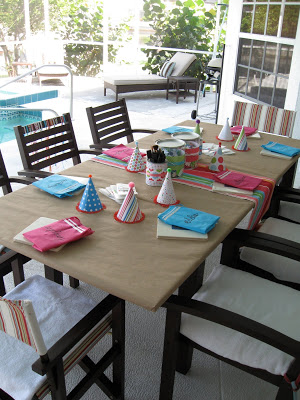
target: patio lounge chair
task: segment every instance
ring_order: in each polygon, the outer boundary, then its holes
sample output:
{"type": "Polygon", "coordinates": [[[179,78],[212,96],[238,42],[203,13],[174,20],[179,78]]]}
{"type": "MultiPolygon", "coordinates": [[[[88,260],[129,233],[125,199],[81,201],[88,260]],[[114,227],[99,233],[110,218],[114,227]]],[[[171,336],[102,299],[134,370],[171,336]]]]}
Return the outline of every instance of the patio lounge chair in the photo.
{"type": "MultiPolygon", "coordinates": [[[[138,91],[161,90],[167,90],[167,80],[168,76],[162,76],[162,72],[160,72],[160,75],[133,75],[121,76],[117,77],[111,76],[104,76],[104,96],[106,96],[106,90],[109,89],[113,90],[116,94],[116,102],[118,99],[118,95],[122,93],[134,92],[138,91]]],[[[171,76],[182,76],[196,59],[196,57],[194,54],[178,52],[168,61],[171,63],[175,63],[174,69],[172,71],[171,76]]]]}

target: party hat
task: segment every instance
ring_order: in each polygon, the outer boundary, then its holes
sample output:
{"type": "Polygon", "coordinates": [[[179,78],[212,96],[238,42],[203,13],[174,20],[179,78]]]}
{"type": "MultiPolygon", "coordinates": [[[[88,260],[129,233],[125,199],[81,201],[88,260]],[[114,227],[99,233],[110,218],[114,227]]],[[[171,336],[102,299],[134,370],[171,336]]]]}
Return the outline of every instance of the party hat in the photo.
{"type": "Polygon", "coordinates": [[[209,170],[217,172],[225,171],[226,169],[224,162],[221,145],[221,142],[219,142],[219,146],[217,150],[215,152],[211,160],[211,162],[209,166],[209,170]]]}
{"type": "Polygon", "coordinates": [[[243,126],[239,135],[235,143],[232,147],[234,150],[243,151],[247,151],[251,149],[248,146],[246,136],[244,129],[244,126],[243,126]]]}
{"type": "Polygon", "coordinates": [[[217,137],[218,140],[227,141],[233,141],[234,139],[234,138],[231,132],[229,125],[229,118],[227,118],[226,122],[223,127],[221,131],[217,137]]]}
{"type": "Polygon", "coordinates": [[[171,168],[167,168],[167,174],[165,178],[162,186],[158,195],[154,197],[154,202],[163,206],[167,207],[170,205],[178,204],[181,201],[176,201],[176,197],[173,186],[171,174],[171,168]]]}
{"type": "Polygon", "coordinates": [[[81,201],[77,204],[76,209],[81,212],[86,213],[97,213],[101,211],[107,207],[103,204],[101,202],[92,180],[92,175],[89,175],[89,179],[82,197],[81,201]]]}
{"type": "Polygon", "coordinates": [[[146,166],[145,162],[142,159],[142,157],[138,147],[138,143],[137,141],[135,142],[136,146],[134,151],[132,154],[127,166],[125,169],[130,172],[139,172],[144,170],[146,166]]]}
{"type": "Polygon", "coordinates": [[[137,223],[143,221],[145,217],[144,213],[141,212],[133,189],[135,185],[133,184],[135,183],[131,182],[127,185],[129,186],[129,190],[118,212],[117,211],[114,215],[115,220],[119,222],[130,224],[137,223]]]}
{"type": "Polygon", "coordinates": [[[196,125],[194,131],[196,133],[199,135],[201,135],[200,128],[200,121],[198,118],[196,121],[196,125]]]}

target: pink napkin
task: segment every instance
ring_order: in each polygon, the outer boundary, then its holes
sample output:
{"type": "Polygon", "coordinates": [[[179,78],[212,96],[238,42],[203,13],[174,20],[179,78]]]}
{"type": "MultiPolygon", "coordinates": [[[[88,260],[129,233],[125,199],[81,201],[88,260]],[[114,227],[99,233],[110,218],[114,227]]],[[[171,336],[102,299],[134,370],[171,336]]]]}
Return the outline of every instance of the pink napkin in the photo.
{"type": "MultiPolygon", "coordinates": [[[[257,131],[257,128],[247,127],[244,126],[244,131],[247,137],[253,134],[257,131]]],[[[233,126],[235,127],[231,127],[230,129],[233,135],[234,134],[240,134],[242,127],[243,126],[233,126]]]]}
{"type": "MultiPolygon", "coordinates": [[[[121,144],[119,145],[114,147],[110,149],[103,151],[103,154],[105,154],[111,157],[121,160],[125,161],[129,161],[133,152],[134,152],[134,149],[124,146],[126,145],[121,144]]],[[[142,157],[146,155],[146,153],[140,152],[142,156],[142,157]]]]}
{"type": "Polygon", "coordinates": [[[42,227],[33,230],[25,233],[22,235],[28,240],[33,243],[33,247],[39,251],[43,252],[70,242],[75,241],[81,238],[89,235],[95,232],[92,229],[84,226],[77,217],[71,217],[69,218],[63,219],[42,227]]]}
{"type": "Polygon", "coordinates": [[[222,183],[226,185],[238,188],[253,191],[262,181],[263,180],[252,176],[242,174],[242,173],[231,171],[225,171],[214,175],[214,179],[218,182],[222,183]]]}

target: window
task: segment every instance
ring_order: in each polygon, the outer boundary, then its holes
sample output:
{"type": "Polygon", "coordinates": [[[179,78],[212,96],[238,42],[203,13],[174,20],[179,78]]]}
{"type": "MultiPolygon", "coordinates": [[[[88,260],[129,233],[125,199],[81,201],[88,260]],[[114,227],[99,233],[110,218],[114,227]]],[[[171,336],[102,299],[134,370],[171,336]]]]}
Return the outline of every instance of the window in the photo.
{"type": "Polygon", "coordinates": [[[282,108],[284,107],[293,52],[298,23],[300,6],[300,0],[296,1],[290,1],[286,0],[278,1],[274,0],[264,1],[259,0],[253,1],[248,1],[244,0],[242,14],[236,75],[235,88],[235,93],[242,96],[258,102],[267,104],[282,108]]]}

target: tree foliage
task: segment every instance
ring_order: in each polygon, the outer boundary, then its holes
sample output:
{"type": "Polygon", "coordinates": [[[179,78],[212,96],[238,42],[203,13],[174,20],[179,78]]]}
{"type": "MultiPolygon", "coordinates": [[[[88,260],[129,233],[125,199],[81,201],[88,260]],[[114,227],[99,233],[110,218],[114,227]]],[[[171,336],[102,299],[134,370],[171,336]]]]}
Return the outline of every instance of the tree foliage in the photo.
{"type": "MultiPolygon", "coordinates": [[[[212,51],[213,44],[212,39],[213,30],[215,26],[215,22],[216,10],[205,11],[203,0],[188,0],[183,2],[178,0],[172,9],[168,10],[165,4],[160,0],[145,0],[144,5],[144,19],[149,22],[154,31],[146,45],[151,46],[195,50],[212,51]]],[[[158,73],[164,61],[170,58],[174,53],[166,50],[160,50],[146,49],[142,51],[146,53],[148,60],[143,68],[149,70],[153,73],[158,73]]],[[[189,74],[203,79],[204,68],[208,61],[209,57],[205,55],[197,55],[198,60],[189,68],[189,74]]]]}

